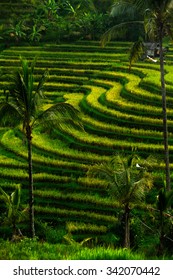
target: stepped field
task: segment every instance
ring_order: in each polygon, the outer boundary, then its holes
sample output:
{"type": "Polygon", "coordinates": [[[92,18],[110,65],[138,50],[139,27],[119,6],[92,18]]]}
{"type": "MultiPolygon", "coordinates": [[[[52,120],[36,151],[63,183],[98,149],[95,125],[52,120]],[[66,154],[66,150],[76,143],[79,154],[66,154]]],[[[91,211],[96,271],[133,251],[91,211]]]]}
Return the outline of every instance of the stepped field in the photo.
{"type": "Polygon", "coordinates": [[[20,16],[24,15],[28,15],[29,12],[33,11],[33,8],[31,4],[27,3],[29,1],[25,1],[25,3],[17,3],[17,1],[11,0],[7,2],[8,1],[2,0],[0,2],[0,25],[3,24],[7,25],[7,24],[11,23],[14,19],[14,15],[15,17],[17,15],[20,19],[20,16]]]}
{"type": "MultiPolygon", "coordinates": [[[[19,60],[20,56],[32,59],[37,55],[36,73],[36,81],[45,69],[49,69],[49,77],[45,85],[45,106],[58,102],[65,101],[76,107],[81,113],[81,117],[84,127],[83,133],[76,128],[68,130],[62,128],[61,131],[44,131],[40,128],[35,129],[33,140],[33,159],[36,219],[47,222],[58,230],[61,226],[82,238],[86,236],[99,236],[103,239],[110,234],[116,225],[118,213],[117,202],[109,199],[104,182],[96,179],[88,180],[86,174],[89,166],[107,160],[118,151],[130,153],[134,150],[142,156],[153,154],[163,155],[162,120],[159,63],[153,63],[149,61],[141,61],[135,64],[130,73],[128,69],[128,54],[131,43],[116,42],[109,44],[106,48],[101,48],[98,42],[77,42],[69,44],[34,46],[21,46],[11,47],[3,51],[0,55],[0,70],[7,75],[0,76],[0,97],[8,83],[8,75],[20,65],[19,60]]],[[[11,192],[18,183],[22,185],[22,202],[24,206],[27,202],[27,148],[20,129],[0,128],[0,185],[7,191],[11,192]]],[[[168,100],[168,120],[170,139],[170,148],[171,170],[173,167],[173,99],[172,95],[173,89],[172,70],[173,53],[171,47],[165,59],[165,75],[168,100]]],[[[156,171],[163,172],[163,164],[156,171]]]]}

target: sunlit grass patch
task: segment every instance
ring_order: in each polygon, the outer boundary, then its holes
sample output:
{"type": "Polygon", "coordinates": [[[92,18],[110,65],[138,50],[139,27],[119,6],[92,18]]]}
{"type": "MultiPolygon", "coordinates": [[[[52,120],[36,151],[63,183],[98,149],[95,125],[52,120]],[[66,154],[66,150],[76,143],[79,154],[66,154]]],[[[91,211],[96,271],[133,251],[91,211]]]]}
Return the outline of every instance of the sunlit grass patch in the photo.
{"type": "Polygon", "coordinates": [[[146,258],[142,253],[138,254],[126,249],[114,249],[101,247],[91,248],[93,249],[86,248],[76,244],[74,245],[59,245],[61,244],[56,245],[34,241],[30,239],[25,239],[20,241],[20,243],[12,243],[8,241],[4,242],[4,241],[0,243],[0,253],[1,259],[6,260],[141,260],[146,258]]]}

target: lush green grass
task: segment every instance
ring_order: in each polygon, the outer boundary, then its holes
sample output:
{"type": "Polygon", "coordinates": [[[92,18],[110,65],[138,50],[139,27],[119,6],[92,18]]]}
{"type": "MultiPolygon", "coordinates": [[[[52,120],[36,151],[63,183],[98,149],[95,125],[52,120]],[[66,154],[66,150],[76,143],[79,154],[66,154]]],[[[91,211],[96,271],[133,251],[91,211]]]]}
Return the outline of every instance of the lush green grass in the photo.
{"type": "Polygon", "coordinates": [[[8,241],[5,242],[3,241],[0,242],[0,259],[3,260],[141,260],[146,257],[142,254],[133,253],[129,250],[121,249],[113,249],[109,248],[97,247],[90,249],[82,246],[76,243],[72,245],[59,245],[61,244],[56,245],[34,241],[29,239],[19,241],[18,243],[12,243],[8,241]]]}
{"type": "MultiPolygon", "coordinates": [[[[138,253],[128,249],[122,249],[107,247],[109,248],[99,246],[95,246],[90,248],[80,244],[74,241],[70,244],[51,244],[46,242],[42,242],[35,240],[26,238],[17,242],[0,241],[0,259],[3,260],[143,260],[148,259],[143,252],[138,253]]],[[[173,256],[166,257],[165,255],[158,257],[151,255],[150,259],[169,259],[169,260],[173,259],[173,256]]]]}

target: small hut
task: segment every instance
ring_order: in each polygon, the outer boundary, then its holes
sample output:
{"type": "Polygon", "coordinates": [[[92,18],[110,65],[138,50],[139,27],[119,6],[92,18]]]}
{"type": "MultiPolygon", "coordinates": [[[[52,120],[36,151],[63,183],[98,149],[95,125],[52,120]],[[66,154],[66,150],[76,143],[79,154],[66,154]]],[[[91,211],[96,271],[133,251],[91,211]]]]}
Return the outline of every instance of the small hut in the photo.
{"type": "MultiPolygon", "coordinates": [[[[159,57],[160,55],[160,48],[159,43],[155,42],[145,42],[144,45],[145,51],[144,56],[146,57],[150,56],[148,57],[159,57]]],[[[168,50],[168,48],[167,47],[163,47],[163,51],[165,54],[168,50]]]]}

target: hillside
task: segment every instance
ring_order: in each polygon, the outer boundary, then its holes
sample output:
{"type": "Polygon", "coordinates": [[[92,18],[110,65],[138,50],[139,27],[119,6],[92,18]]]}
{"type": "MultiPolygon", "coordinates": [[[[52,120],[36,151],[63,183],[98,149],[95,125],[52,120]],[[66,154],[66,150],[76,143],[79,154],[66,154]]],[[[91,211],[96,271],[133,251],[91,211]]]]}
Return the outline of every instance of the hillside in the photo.
{"type": "MultiPolygon", "coordinates": [[[[74,127],[71,131],[64,128],[59,131],[45,131],[38,127],[34,132],[33,143],[33,159],[36,220],[49,223],[57,231],[70,232],[79,240],[89,236],[109,243],[116,238],[115,230],[118,220],[118,216],[121,210],[116,201],[112,201],[108,196],[104,182],[97,179],[87,179],[86,174],[88,167],[96,163],[106,162],[113,155],[119,151],[127,153],[134,151],[144,158],[152,154],[163,155],[162,119],[159,64],[148,61],[141,61],[135,64],[130,74],[128,70],[128,54],[130,43],[115,42],[102,49],[97,42],[79,42],[73,44],[47,45],[39,46],[11,47],[3,51],[0,55],[0,70],[7,75],[1,75],[0,88],[1,96],[8,83],[8,75],[20,65],[19,56],[25,57],[30,60],[37,55],[36,74],[36,81],[45,70],[49,69],[49,78],[45,84],[46,106],[58,102],[65,101],[76,107],[81,113],[81,119],[84,126],[83,133],[74,127]]],[[[27,201],[27,148],[21,130],[9,128],[0,128],[0,173],[1,179],[0,186],[10,193],[18,183],[22,185],[22,202],[24,206],[27,201]]],[[[170,149],[171,171],[173,167],[173,157],[172,153],[173,147],[172,135],[173,131],[173,99],[172,95],[173,85],[171,74],[173,53],[171,47],[165,63],[168,109],[168,120],[170,136],[170,149]]],[[[155,173],[162,172],[163,168],[163,162],[155,171],[155,173]]],[[[141,217],[145,211],[142,204],[139,210],[141,217]]],[[[153,197],[150,202],[154,202],[153,197]]]]}

